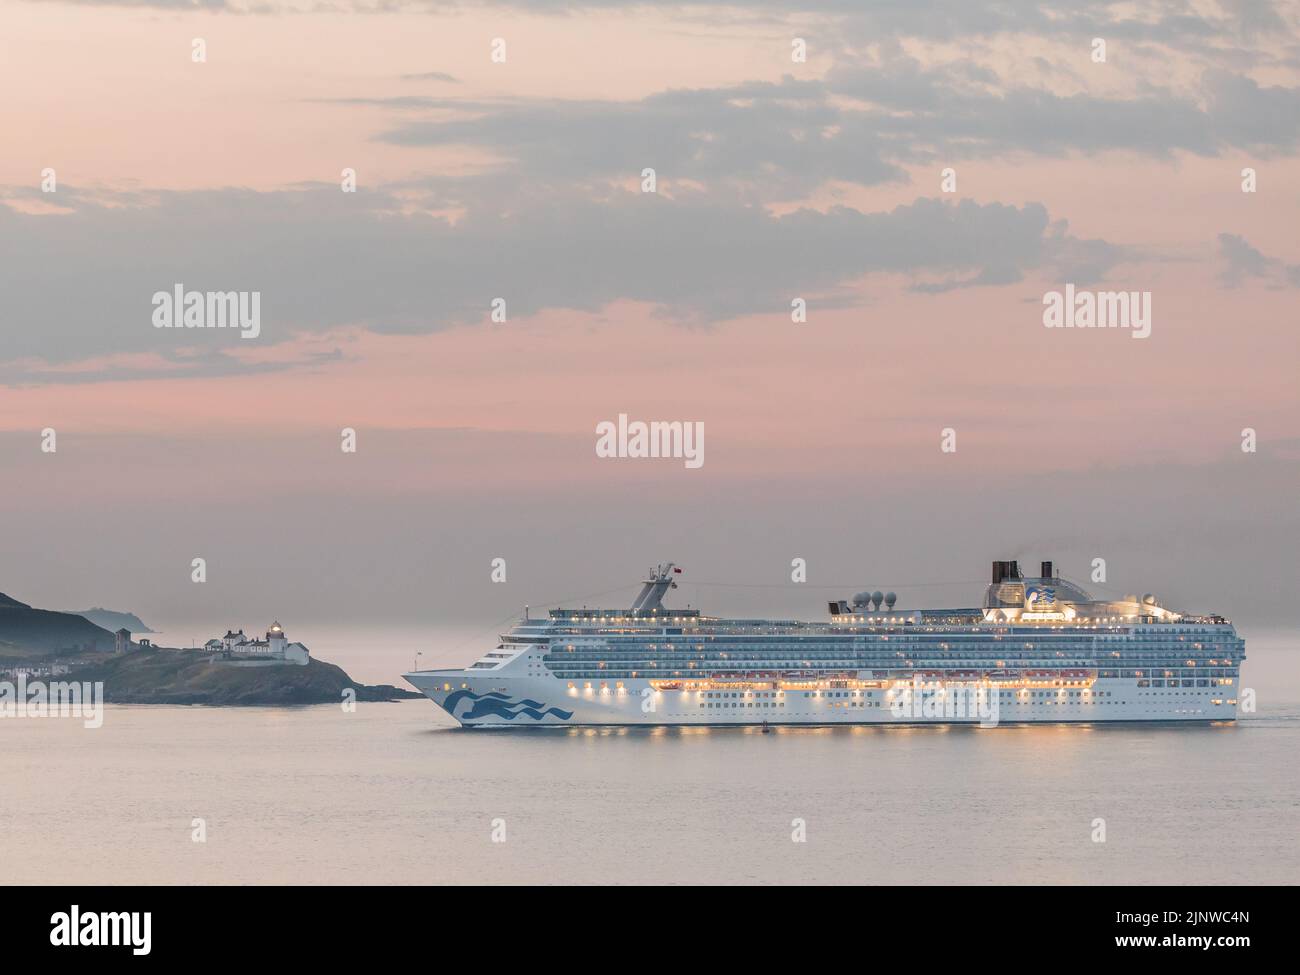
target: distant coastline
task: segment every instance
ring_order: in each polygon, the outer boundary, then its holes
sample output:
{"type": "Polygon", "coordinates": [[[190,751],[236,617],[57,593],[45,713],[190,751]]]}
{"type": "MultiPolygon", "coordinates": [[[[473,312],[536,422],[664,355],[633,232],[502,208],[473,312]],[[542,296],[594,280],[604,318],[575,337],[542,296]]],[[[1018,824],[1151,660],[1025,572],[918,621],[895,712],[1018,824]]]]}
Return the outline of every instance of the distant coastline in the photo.
{"type": "Polygon", "coordinates": [[[112,632],[125,628],[133,634],[152,634],[158,632],[148,626],[134,613],[109,610],[99,607],[86,610],[71,610],[59,611],[68,615],[80,616],[88,620],[95,625],[112,632]]]}

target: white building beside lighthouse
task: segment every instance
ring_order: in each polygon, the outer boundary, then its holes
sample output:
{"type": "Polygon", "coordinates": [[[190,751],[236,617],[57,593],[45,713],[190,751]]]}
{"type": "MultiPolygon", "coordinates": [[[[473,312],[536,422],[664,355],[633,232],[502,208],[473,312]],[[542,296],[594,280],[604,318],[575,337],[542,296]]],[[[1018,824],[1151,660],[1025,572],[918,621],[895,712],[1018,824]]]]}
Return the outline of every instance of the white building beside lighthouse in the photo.
{"type": "Polygon", "coordinates": [[[218,651],[227,660],[234,663],[257,664],[290,664],[306,666],[310,659],[309,650],[301,643],[288,641],[282,626],[277,620],[269,628],[264,639],[258,640],[248,638],[243,631],[230,631],[222,638],[210,640],[205,645],[206,649],[218,651]]]}

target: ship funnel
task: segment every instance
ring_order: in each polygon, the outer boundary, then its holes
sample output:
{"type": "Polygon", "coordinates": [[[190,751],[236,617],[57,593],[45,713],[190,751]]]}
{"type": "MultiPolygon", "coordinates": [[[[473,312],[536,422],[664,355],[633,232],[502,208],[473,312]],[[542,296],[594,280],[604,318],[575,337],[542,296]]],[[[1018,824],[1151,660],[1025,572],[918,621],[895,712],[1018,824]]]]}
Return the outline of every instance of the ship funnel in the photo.
{"type": "Polygon", "coordinates": [[[648,576],[643,582],[643,587],[630,609],[632,613],[657,611],[661,606],[662,599],[667,590],[677,586],[672,576],[682,571],[671,562],[659,564],[649,572],[648,576]]]}
{"type": "Polygon", "coordinates": [[[1022,578],[1019,566],[1016,560],[992,562],[992,583],[996,585],[1005,581],[1018,580],[1022,578]]]}
{"type": "Polygon", "coordinates": [[[1054,578],[1053,571],[1053,564],[1050,560],[1041,562],[1041,577],[1047,579],[1054,578]]]}
{"type": "MultiPolygon", "coordinates": [[[[1021,578],[1021,564],[1012,558],[1009,562],[993,562],[993,586],[1001,582],[1008,582],[1017,578],[1021,578]]],[[[1042,563],[1046,566],[1051,563],[1042,563]]]]}

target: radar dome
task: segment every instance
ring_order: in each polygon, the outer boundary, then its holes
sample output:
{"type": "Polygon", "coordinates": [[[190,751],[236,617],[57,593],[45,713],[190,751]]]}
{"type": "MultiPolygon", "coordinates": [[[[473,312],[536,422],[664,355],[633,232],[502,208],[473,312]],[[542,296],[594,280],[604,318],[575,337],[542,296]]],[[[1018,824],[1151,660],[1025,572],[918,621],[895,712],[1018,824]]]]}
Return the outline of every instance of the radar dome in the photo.
{"type": "Polygon", "coordinates": [[[874,608],[878,610],[884,598],[882,593],[877,590],[872,593],[871,600],[874,608]]]}
{"type": "Polygon", "coordinates": [[[887,609],[892,610],[894,607],[897,600],[897,595],[893,591],[886,593],[884,598],[887,609]]]}
{"type": "Polygon", "coordinates": [[[855,608],[866,608],[870,602],[871,598],[870,592],[859,592],[853,596],[852,603],[855,608]]]}
{"type": "Polygon", "coordinates": [[[1149,605],[1155,605],[1156,601],[1155,597],[1152,593],[1148,593],[1143,595],[1142,602],[1149,605]]]}

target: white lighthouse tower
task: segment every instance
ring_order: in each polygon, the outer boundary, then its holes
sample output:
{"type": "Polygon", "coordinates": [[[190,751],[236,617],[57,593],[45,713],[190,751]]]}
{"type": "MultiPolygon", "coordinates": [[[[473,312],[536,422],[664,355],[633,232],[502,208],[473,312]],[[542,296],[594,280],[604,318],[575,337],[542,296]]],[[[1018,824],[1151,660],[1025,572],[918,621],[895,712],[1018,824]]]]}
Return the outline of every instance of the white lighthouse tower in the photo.
{"type": "Polygon", "coordinates": [[[267,632],[266,639],[269,655],[290,664],[305,666],[309,663],[310,654],[307,648],[299,642],[289,643],[283,628],[279,622],[275,621],[267,632]]]}
{"type": "Polygon", "coordinates": [[[282,626],[275,620],[267,632],[266,638],[270,655],[274,657],[284,658],[287,641],[282,626]]]}

